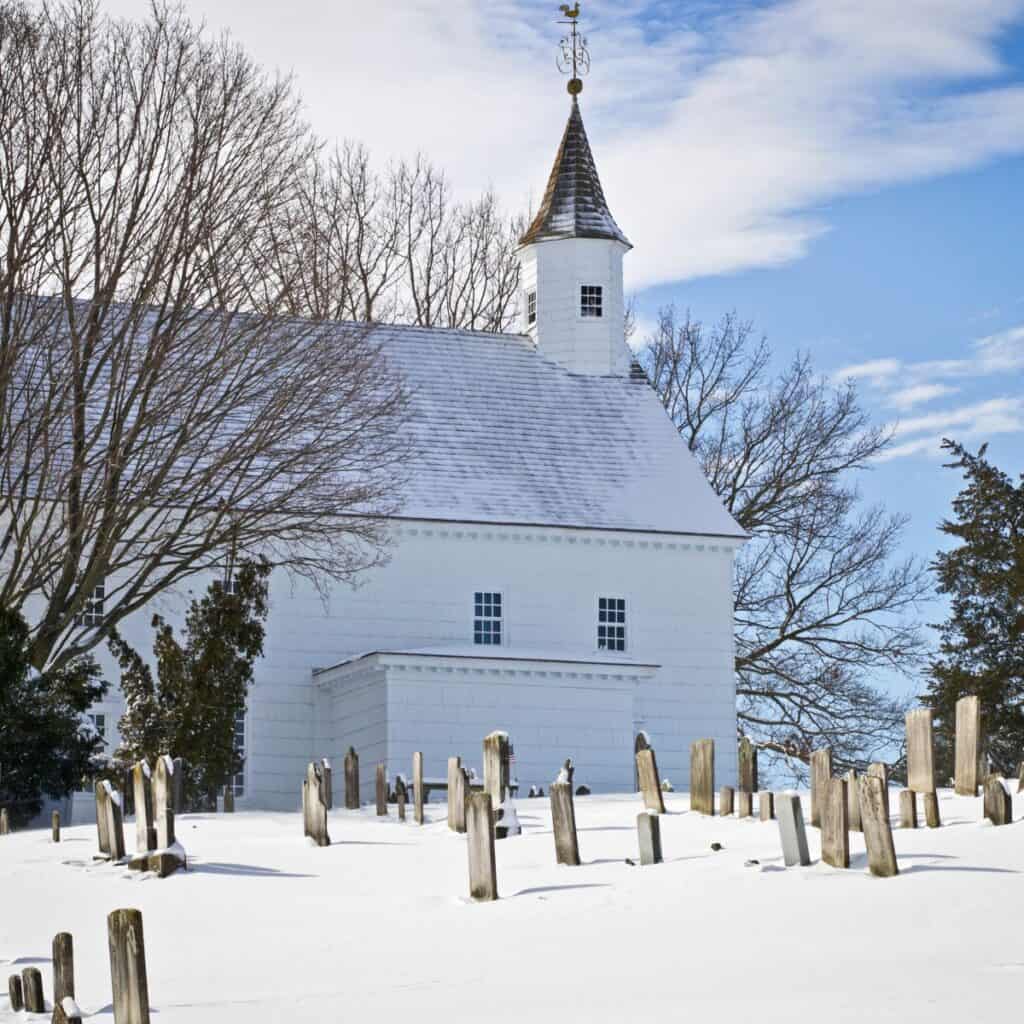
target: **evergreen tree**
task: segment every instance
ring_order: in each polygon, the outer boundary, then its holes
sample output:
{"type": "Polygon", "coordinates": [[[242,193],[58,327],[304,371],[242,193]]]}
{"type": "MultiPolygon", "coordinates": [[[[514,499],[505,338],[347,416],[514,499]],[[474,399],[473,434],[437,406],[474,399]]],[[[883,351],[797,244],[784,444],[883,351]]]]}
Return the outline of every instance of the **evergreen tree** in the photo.
{"type": "Polygon", "coordinates": [[[941,629],[940,657],[931,663],[931,681],[924,701],[934,708],[940,743],[939,768],[943,775],[951,774],[956,700],[972,693],[980,698],[987,752],[994,770],[1011,773],[1024,756],[1024,490],[1024,475],[1018,484],[986,459],[986,445],[973,455],[958,443],[946,440],[942,447],[955,459],[946,467],[962,470],[966,485],[953,502],[953,519],[942,522],[941,532],[959,541],[958,547],[937,554],[934,564],[940,592],[950,597],[951,612],[941,629]]]}
{"type": "Polygon", "coordinates": [[[119,724],[122,741],[117,758],[127,763],[168,753],[187,762],[186,799],[194,804],[215,794],[244,764],[234,742],[235,719],[243,711],[256,660],[263,652],[270,566],[265,562],[245,562],[237,569],[231,589],[216,580],[201,599],[191,601],[180,641],[159,614],[153,617],[155,671],[117,635],[110,642],[121,667],[126,710],[119,724]]]}
{"type": "Polygon", "coordinates": [[[61,669],[40,674],[30,666],[30,631],[24,619],[15,611],[0,608],[0,805],[8,808],[14,823],[24,823],[39,812],[44,794],[58,799],[67,795],[100,768],[101,739],[85,719],[85,713],[108,689],[93,658],[78,658],[61,669]]]}

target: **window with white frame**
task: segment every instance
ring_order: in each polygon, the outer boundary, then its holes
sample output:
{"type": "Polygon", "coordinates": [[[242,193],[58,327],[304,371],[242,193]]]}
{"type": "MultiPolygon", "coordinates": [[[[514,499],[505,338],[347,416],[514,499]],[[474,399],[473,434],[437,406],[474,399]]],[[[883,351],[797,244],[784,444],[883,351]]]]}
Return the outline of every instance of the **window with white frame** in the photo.
{"type": "Polygon", "coordinates": [[[474,599],[474,619],[473,636],[474,644],[491,645],[502,645],[502,594],[497,592],[475,592],[474,599]]]}
{"type": "Polygon", "coordinates": [[[94,729],[97,736],[103,741],[103,745],[107,746],[107,725],[105,713],[89,713],[88,717],[94,729]]]}
{"type": "Polygon", "coordinates": [[[528,325],[532,325],[536,323],[537,317],[537,292],[534,290],[527,293],[527,317],[528,325]]]}
{"type": "Polygon", "coordinates": [[[100,626],[103,620],[105,597],[105,580],[101,580],[95,587],[85,602],[82,610],[77,617],[77,625],[91,628],[100,626]]]}
{"type": "MultiPolygon", "coordinates": [[[[245,757],[246,746],[245,741],[245,727],[246,713],[244,709],[236,714],[234,722],[233,743],[235,751],[245,757]]],[[[243,764],[243,770],[232,776],[231,783],[234,795],[239,798],[245,796],[245,777],[243,764]]]]}
{"type": "Polygon", "coordinates": [[[584,318],[599,318],[603,316],[603,291],[602,286],[590,285],[582,285],[580,296],[580,316],[584,318]]]}
{"type": "Polygon", "coordinates": [[[624,598],[600,597],[598,601],[598,627],[597,631],[598,649],[613,651],[626,651],[626,603],[624,598]]]}

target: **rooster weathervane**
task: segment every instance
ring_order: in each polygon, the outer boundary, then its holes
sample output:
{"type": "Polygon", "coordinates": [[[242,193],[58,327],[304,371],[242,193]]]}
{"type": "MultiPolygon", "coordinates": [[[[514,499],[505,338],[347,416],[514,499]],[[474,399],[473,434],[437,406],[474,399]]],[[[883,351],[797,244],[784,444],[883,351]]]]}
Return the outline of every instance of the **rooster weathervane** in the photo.
{"type": "Polygon", "coordinates": [[[578,1],[573,7],[563,3],[559,9],[567,20],[558,23],[570,25],[572,30],[561,40],[557,64],[560,71],[564,74],[572,74],[567,86],[568,91],[574,98],[582,92],[583,86],[581,76],[590,72],[590,57],[586,38],[579,34],[577,22],[580,14],[580,5],[578,1]]]}

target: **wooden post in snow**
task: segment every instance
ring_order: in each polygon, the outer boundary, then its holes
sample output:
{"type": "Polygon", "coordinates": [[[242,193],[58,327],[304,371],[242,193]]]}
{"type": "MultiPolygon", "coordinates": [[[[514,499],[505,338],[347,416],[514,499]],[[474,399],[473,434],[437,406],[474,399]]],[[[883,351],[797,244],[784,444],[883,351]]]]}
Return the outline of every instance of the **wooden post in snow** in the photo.
{"type": "Polygon", "coordinates": [[[550,787],[550,798],[557,863],[572,866],[580,866],[580,860],[574,808],[572,782],[553,782],[550,787]]]}
{"type": "Polygon", "coordinates": [[[108,939],[113,995],[114,1024],[150,1024],[150,1013],[142,913],[136,909],[118,909],[108,915],[108,939]]]}
{"type": "Polygon", "coordinates": [[[424,825],[424,787],[423,756],[422,752],[414,752],[412,765],[413,771],[413,783],[414,819],[417,825],[424,825]]]}
{"type": "Polygon", "coordinates": [[[812,752],[810,759],[810,789],[811,823],[814,827],[821,827],[822,816],[828,784],[832,777],[833,771],[831,749],[826,748],[812,752]]]}
{"type": "Polygon", "coordinates": [[[849,868],[849,837],[847,780],[838,778],[830,778],[826,784],[825,803],[823,808],[821,840],[822,844],[822,860],[835,868],[849,868]]]}
{"type": "Polygon", "coordinates": [[[646,809],[663,814],[665,810],[658,772],[655,751],[648,747],[637,752],[635,758],[640,789],[646,809]]]}
{"type": "Polygon", "coordinates": [[[731,816],[734,812],[734,791],[733,787],[727,786],[723,786],[720,791],[719,804],[719,814],[723,817],[731,816]]]}
{"type": "Polygon", "coordinates": [[[982,728],[980,698],[976,696],[966,696],[959,699],[956,704],[955,761],[955,792],[960,795],[977,797],[979,780],[979,767],[982,751],[982,728]]]}
{"type": "Polygon", "coordinates": [[[360,806],[359,758],[354,748],[350,746],[344,758],[345,793],[345,808],[352,810],[358,810],[360,806]]]}
{"type": "Polygon", "coordinates": [[[388,791],[386,775],[386,765],[383,763],[378,763],[376,769],[375,793],[376,803],[376,812],[377,816],[387,816],[388,812],[387,801],[388,795],[388,791]]]}
{"type": "Polygon", "coordinates": [[[690,775],[691,809],[707,815],[714,815],[714,739],[701,739],[692,743],[690,749],[690,775]]]}
{"type": "Polygon", "coordinates": [[[462,767],[460,757],[449,757],[447,764],[447,819],[449,829],[458,833],[464,833],[466,829],[465,801],[466,797],[465,777],[462,767]]]}
{"type": "Polygon", "coordinates": [[[53,978],[53,1000],[55,1007],[67,996],[74,998],[75,994],[74,971],[73,939],[70,933],[64,932],[57,934],[54,938],[52,944],[53,978]]]}
{"type": "Polygon", "coordinates": [[[494,831],[494,814],[491,794],[485,791],[469,793],[466,815],[467,822],[470,893],[472,899],[480,901],[490,901],[498,899],[494,831]]]}
{"type": "Polygon", "coordinates": [[[891,877],[899,874],[888,814],[888,798],[881,779],[869,775],[858,780],[860,788],[860,804],[865,842],[867,849],[869,868],[872,873],[880,877],[891,877]]]}

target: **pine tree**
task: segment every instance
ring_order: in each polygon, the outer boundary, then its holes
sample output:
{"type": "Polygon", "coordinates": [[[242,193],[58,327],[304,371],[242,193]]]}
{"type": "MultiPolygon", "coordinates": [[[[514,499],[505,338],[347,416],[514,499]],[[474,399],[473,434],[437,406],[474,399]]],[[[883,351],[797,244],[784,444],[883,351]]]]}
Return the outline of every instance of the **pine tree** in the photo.
{"type": "Polygon", "coordinates": [[[940,592],[950,597],[951,612],[941,629],[940,657],[933,661],[926,702],[933,707],[941,740],[941,771],[951,774],[956,700],[971,693],[980,697],[988,756],[995,771],[1012,773],[1024,755],[1024,475],[1018,484],[986,459],[986,445],[973,455],[957,442],[944,441],[943,448],[955,458],[947,467],[962,470],[966,485],[953,502],[953,519],[942,522],[941,531],[960,542],[955,549],[939,552],[934,563],[940,592]]]}
{"type": "Polygon", "coordinates": [[[40,811],[43,794],[59,800],[99,770],[102,741],[85,719],[85,711],[104,696],[107,687],[93,658],[78,658],[61,669],[38,673],[30,665],[31,648],[28,625],[17,612],[0,608],[0,805],[7,807],[15,824],[26,822],[40,811]]]}
{"type": "Polygon", "coordinates": [[[110,642],[121,667],[126,710],[118,725],[123,741],[116,756],[126,764],[168,753],[187,762],[186,797],[193,805],[214,795],[244,764],[234,744],[235,717],[243,713],[256,659],[263,653],[270,567],[266,562],[245,562],[235,572],[235,585],[229,589],[220,581],[213,582],[204,597],[191,602],[180,641],[171,626],[158,615],[153,617],[156,679],[150,666],[118,636],[110,642]]]}

